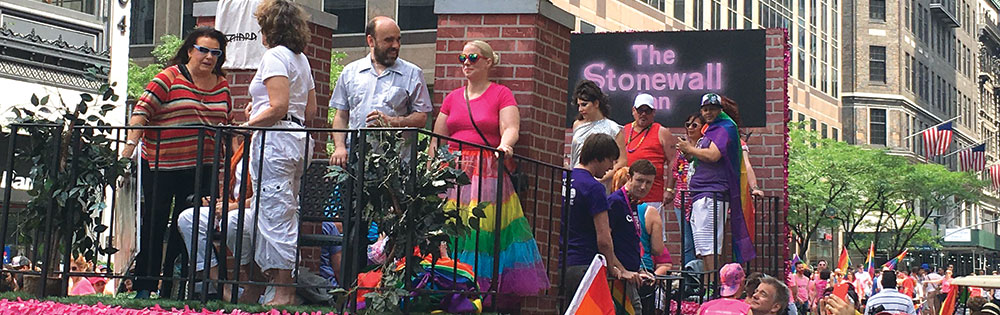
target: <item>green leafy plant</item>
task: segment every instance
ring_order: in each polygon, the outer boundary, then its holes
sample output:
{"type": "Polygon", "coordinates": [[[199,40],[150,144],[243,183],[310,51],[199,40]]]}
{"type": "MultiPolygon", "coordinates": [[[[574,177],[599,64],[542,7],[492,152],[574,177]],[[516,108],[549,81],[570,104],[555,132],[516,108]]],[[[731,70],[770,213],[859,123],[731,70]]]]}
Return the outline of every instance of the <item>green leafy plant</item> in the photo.
{"type": "MultiPolygon", "coordinates": [[[[331,92],[331,94],[334,89],[342,71],[346,65],[342,63],[347,56],[346,52],[336,51],[331,51],[329,87],[331,92]]],[[[331,139],[327,141],[326,148],[327,155],[332,155],[335,148],[333,140],[331,139]]],[[[328,123],[332,124],[334,116],[336,113],[336,109],[332,107],[328,107],[328,123]]]]}
{"type": "Polygon", "coordinates": [[[146,86],[158,73],[164,69],[164,65],[173,57],[183,42],[178,36],[168,34],[161,37],[161,43],[154,48],[151,53],[157,61],[144,67],[137,64],[130,59],[128,71],[128,98],[133,99],[138,98],[144,91],[146,86]]]}
{"type": "MultiPolygon", "coordinates": [[[[82,254],[92,262],[98,253],[108,255],[115,253],[117,249],[98,241],[95,236],[109,229],[100,222],[101,214],[106,208],[104,189],[112,185],[125,171],[129,161],[118,157],[107,130],[98,130],[94,128],[77,128],[81,126],[111,126],[105,119],[105,115],[116,107],[113,103],[119,99],[112,89],[117,83],[103,83],[98,91],[99,99],[88,93],[80,94],[80,103],[67,105],[60,95],[58,104],[53,104],[49,96],[32,96],[29,104],[14,106],[15,123],[43,125],[22,128],[29,133],[29,146],[15,152],[15,162],[32,164],[29,174],[33,184],[28,193],[32,198],[28,203],[25,212],[27,219],[22,227],[27,231],[43,231],[45,235],[51,234],[50,243],[40,245],[49,253],[50,262],[54,262],[60,245],[68,236],[73,254],[82,254]],[[44,223],[51,222],[51,230],[44,223]]],[[[104,70],[92,68],[83,76],[91,80],[97,80],[104,70]]],[[[25,233],[24,237],[30,242],[35,233],[25,233]]]]}
{"type": "Polygon", "coordinates": [[[449,188],[470,184],[469,176],[457,166],[459,155],[442,147],[432,155],[427,153],[430,143],[429,137],[419,137],[417,131],[368,131],[365,144],[364,173],[360,177],[339,166],[331,166],[327,177],[337,182],[343,182],[349,179],[363,182],[359,198],[364,201],[351,207],[360,210],[363,220],[377,222],[380,232],[388,237],[384,250],[387,258],[382,270],[381,289],[364,295],[370,299],[369,310],[376,312],[387,312],[398,311],[398,302],[410,292],[403,290],[407,270],[396,270],[394,262],[412,257],[412,264],[407,264],[408,271],[414,274],[422,270],[418,263],[419,257],[411,256],[411,249],[416,245],[422,253],[431,255],[435,261],[440,255],[439,246],[441,241],[463,237],[479,226],[479,220],[485,216],[484,209],[489,205],[485,201],[473,208],[457,210],[447,207],[447,199],[443,198],[449,188]],[[417,150],[416,160],[412,160],[412,150],[417,150]],[[464,221],[460,211],[468,211],[464,221]]]}

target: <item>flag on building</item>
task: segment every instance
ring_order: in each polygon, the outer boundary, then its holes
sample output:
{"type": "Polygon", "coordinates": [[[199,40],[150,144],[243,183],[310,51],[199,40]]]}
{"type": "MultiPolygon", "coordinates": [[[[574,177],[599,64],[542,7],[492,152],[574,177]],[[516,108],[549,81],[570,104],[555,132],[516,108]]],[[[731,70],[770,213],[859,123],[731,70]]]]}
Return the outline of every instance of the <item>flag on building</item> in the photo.
{"type": "Polygon", "coordinates": [[[849,254],[846,248],[847,247],[843,247],[838,260],[838,264],[837,264],[836,268],[840,269],[841,272],[845,273],[845,274],[850,272],[849,268],[851,263],[850,260],[849,254]]]}
{"type": "Polygon", "coordinates": [[[938,155],[943,155],[947,150],[951,142],[953,131],[952,122],[948,122],[935,127],[930,128],[922,132],[923,143],[926,157],[932,157],[938,155]]]}
{"type": "Polygon", "coordinates": [[[999,163],[988,167],[988,171],[990,179],[992,183],[992,187],[995,189],[1000,189],[1000,163],[999,163]]]}
{"type": "Polygon", "coordinates": [[[985,157],[985,143],[984,143],[962,151],[958,152],[959,171],[982,171],[985,167],[986,162],[985,157]]]}
{"type": "Polygon", "coordinates": [[[566,315],[575,314],[598,314],[615,315],[615,307],[609,286],[606,268],[606,261],[603,255],[597,254],[591,263],[565,313],[566,315]]]}
{"type": "Polygon", "coordinates": [[[874,267],[874,242],[872,241],[868,252],[865,264],[867,268],[867,272],[869,273],[870,277],[874,277],[875,270],[874,267]]]}

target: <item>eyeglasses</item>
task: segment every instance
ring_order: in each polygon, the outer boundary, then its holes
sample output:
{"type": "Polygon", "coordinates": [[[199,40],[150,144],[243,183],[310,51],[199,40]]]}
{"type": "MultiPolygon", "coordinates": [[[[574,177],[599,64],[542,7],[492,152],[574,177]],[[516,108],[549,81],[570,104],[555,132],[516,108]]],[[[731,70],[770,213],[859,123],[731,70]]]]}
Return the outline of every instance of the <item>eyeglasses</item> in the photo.
{"type": "Polygon", "coordinates": [[[699,123],[695,122],[687,122],[686,124],[685,122],[685,127],[689,128],[694,127],[698,127],[699,125],[699,123]]]}
{"type": "Polygon", "coordinates": [[[654,111],[654,109],[647,107],[641,107],[636,109],[637,113],[644,115],[653,113],[654,111]]]}
{"type": "Polygon", "coordinates": [[[459,58],[460,63],[465,63],[467,59],[471,64],[475,64],[479,59],[480,57],[477,53],[474,53],[470,54],[460,54],[458,58],[459,58]]]}
{"type": "Polygon", "coordinates": [[[194,48],[200,52],[204,54],[209,54],[209,53],[213,56],[218,57],[222,55],[223,51],[219,49],[213,49],[197,45],[193,45],[194,48]]]}

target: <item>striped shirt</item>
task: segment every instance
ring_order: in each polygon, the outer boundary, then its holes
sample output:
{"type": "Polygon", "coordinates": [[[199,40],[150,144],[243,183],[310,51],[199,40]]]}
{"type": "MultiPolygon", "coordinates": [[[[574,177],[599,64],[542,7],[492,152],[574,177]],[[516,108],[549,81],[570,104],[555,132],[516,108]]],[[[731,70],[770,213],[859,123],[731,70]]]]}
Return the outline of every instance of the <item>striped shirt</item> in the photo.
{"type": "Polygon", "coordinates": [[[913,303],[910,297],[901,293],[894,288],[885,288],[879,293],[873,296],[868,300],[865,313],[867,315],[872,315],[877,314],[872,311],[880,306],[884,308],[883,310],[892,313],[917,314],[913,303]]]}
{"type": "MultiPolygon", "coordinates": [[[[230,124],[232,104],[228,83],[223,77],[214,88],[204,90],[199,88],[182,74],[178,66],[172,66],[165,69],[155,76],[139,99],[132,114],[146,116],[149,126],[195,126],[204,125],[213,126],[230,124]]],[[[185,169],[195,167],[198,159],[198,129],[170,129],[159,132],[150,129],[144,132],[143,158],[150,161],[151,166],[169,170],[185,169]]],[[[213,132],[205,132],[202,163],[212,163],[214,149],[213,132]]]]}

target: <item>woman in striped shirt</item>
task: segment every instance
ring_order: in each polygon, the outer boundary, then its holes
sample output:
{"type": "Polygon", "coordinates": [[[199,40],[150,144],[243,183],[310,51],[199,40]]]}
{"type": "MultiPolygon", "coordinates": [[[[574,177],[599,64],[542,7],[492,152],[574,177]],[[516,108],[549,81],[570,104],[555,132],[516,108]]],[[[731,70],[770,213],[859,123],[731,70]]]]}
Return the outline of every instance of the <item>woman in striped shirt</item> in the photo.
{"type": "Polygon", "coordinates": [[[210,194],[212,170],[210,166],[214,160],[214,133],[206,129],[203,133],[197,126],[230,125],[232,104],[228,83],[221,68],[225,58],[226,36],[220,32],[207,26],[192,30],[172,60],[172,65],[155,76],[136,103],[129,122],[129,126],[184,127],[171,129],[129,130],[122,157],[132,157],[141,137],[142,149],[141,164],[144,172],[142,188],[146,201],[141,210],[140,238],[141,250],[136,259],[136,298],[148,298],[150,292],[157,289],[157,280],[145,278],[158,276],[162,265],[164,276],[172,276],[174,259],[181,254],[184,247],[176,226],[178,215],[182,209],[194,206],[191,201],[210,194]],[[172,221],[166,255],[166,261],[161,263],[163,256],[162,246],[168,220],[172,221]],[[200,178],[196,178],[196,168],[200,162],[202,166],[200,178]],[[198,151],[198,143],[202,142],[202,151],[198,151]]]}

